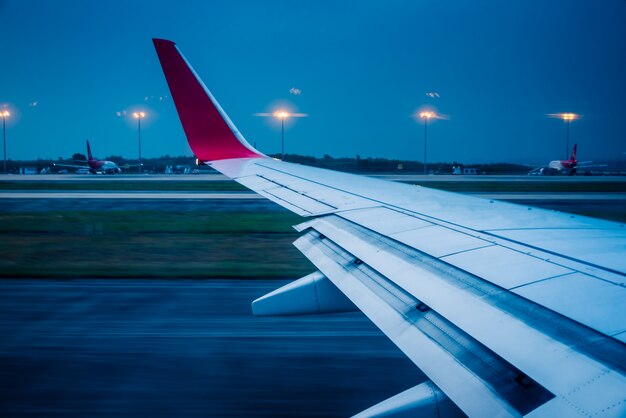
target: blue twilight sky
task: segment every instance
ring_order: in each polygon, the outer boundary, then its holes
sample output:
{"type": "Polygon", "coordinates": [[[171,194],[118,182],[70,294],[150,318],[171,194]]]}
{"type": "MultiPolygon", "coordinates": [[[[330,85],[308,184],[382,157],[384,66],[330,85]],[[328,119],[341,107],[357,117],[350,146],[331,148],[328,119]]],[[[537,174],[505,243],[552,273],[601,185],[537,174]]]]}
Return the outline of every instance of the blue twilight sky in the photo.
{"type": "Polygon", "coordinates": [[[473,0],[300,1],[82,0],[0,0],[0,104],[8,105],[13,114],[7,122],[8,157],[15,159],[70,157],[73,152],[85,152],[84,141],[88,138],[97,157],[112,155],[136,156],[137,131],[128,113],[140,108],[149,114],[142,125],[143,156],[191,155],[151,42],[152,36],[174,40],[249,142],[268,154],[280,151],[280,125],[274,120],[253,115],[283,105],[310,116],[289,122],[286,128],[286,151],[300,154],[423,159],[423,127],[410,116],[427,104],[448,117],[429,126],[429,161],[492,162],[496,161],[539,162],[565,156],[565,127],[562,121],[544,116],[549,113],[576,112],[584,116],[571,124],[572,142],[578,142],[580,159],[626,158],[626,0],[473,0]],[[299,95],[289,93],[292,88],[300,90],[299,95]]]}

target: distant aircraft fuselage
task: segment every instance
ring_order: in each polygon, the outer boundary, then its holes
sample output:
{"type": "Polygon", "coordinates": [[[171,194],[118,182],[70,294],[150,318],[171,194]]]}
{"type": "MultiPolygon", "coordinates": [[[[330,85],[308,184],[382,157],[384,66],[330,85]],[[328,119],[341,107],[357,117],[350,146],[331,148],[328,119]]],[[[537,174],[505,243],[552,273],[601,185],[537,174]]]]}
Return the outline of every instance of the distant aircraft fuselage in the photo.
{"type": "Polygon", "coordinates": [[[578,162],[576,158],[577,144],[575,144],[573,148],[572,154],[570,158],[566,160],[556,160],[550,161],[547,167],[541,167],[533,170],[528,174],[533,175],[552,175],[557,174],[574,175],[576,172],[578,166],[578,162]]]}
{"type": "Polygon", "coordinates": [[[565,174],[574,174],[577,166],[577,162],[574,158],[569,160],[554,160],[549,163],[548,168],[552,170],[556,170],[565,174]]]}
{"type": "Polygon", "coordinates": [[[116,174],[121,173],[121,169],[115,162],[103,160],[96,160],[92,159],[88,161],[89,168],[91,173],[96,174],[100,173],[109,174],[116,174]]]}

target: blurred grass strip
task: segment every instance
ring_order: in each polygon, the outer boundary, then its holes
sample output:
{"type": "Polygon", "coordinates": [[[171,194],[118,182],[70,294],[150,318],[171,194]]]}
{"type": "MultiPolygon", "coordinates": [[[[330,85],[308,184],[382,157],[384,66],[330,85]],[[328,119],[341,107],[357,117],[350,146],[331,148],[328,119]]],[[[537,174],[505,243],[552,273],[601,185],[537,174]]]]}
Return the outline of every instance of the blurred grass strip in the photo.
{"type": "Polygon", "coordinates": [[[210,211],[178,212],[150,210],[82,211],[65,210],[65,211],[33,212],[0,212],[0,234],[29,233],[72,235],[81,235],[91,227],[95,233],[114,234],[144,234],[167,233],[179,234],[186,233],[206,234],[215,233],[293,233],[292,225],[302,222],[301,217],[288,212],[279,211],[255,212],[226,212],[210,211]]]}
{"type": "Polygon", "coordinates": [[[0,213],[0,277],[54,277],[73,278],[77,277],[122,278],[138,277],[165,278],[276,278],[298,277],[310,273],[314,268],[292,244],[298,235],[291,227],[302,219],[289,213],[178,213],[154,211],[100,212],[59,212],[0,213]]]}

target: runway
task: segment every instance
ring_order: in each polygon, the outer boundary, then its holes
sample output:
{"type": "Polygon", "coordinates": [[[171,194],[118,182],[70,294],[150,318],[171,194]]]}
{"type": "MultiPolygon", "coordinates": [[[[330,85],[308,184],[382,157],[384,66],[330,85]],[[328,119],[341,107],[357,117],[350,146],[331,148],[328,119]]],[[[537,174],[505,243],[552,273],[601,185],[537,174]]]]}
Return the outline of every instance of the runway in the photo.
{"type": "Polygon", "coordinates": [[[423,377],[410,361],[360,313],[303,317],[259,318],[251,315],[250,301],[287,282],[283,281],[199,280],[88,280],[3,280],[0,284],[0,360],[2,367],[0,382],[0,402],[3,416],[19,417],[149,416],[274,417],[301,417],[350,416],[421,381],[423,377]]]}
{"type": "MultiPolygon", "coordinates": [[[[584,183],[613,182],[626,183],[626,176],[539,176],[517,175],[437,175],[403,174],[354,173],[390,181],[413,182],[524,182],[541,183],[545,182],[568,183],[580,182],[584,183]]],[[[201,181],[226,181],[230,178],[216,172],[207,172],[202,174],[192,175],[139,174],[94,175],[88,174],[68,174],[24,175],[0,174],[0,181],[21,182],[43,181],[48,182],[74,182],[97,181],[124,181],[165,182],[188,181],[194,182],[201,181]]]]}
{"type": "MultiPolygon", "coordinates": [[[[175,200],[188,200],[192,199],[205,200],[248,200],[265,199],[264,197],[253,192],[236,192],[226,193],[214,192],[210,193],[165,191],[155,192],[110,192],[106,191],[92,192],[51,192],[38,191],[34,192],[0,192],[0,199],[122,199],[175,200]]],[[[611,193],[572,193],[564,192],[524,193],[482,193],[469,192],[470,195],[486,199],[495,199],[511,201],[538,200],[552,201],[557,200],[595,201],[599,200],[620,201],[626,202],[626,193],[615,192],[611,193]]]]}
{"type": "MultiPolygon", "coordinates": [[[[126,210],[205,211],[218,211],[222,212],[235,211],[253,212],[258,211],[285,211],[282,207],[253,192],[245,191],[188,191],[166,190],[150,191],[134,190],[130,191],[110,190],[37,190],[0,190],[0,205],[5,212],[60,210],[126,210]]],[[[607,192],[562,192],[540,191],[509,192],[505,191],[489,192],[477,192],[469,190],[462,193],[485,199],[503,200],[508,202],[610,219],[624,222],[626,217],[626,192],[621,191],[607,192]]],[[[184,179],[197,177],[187,175],[184,179]]]]}

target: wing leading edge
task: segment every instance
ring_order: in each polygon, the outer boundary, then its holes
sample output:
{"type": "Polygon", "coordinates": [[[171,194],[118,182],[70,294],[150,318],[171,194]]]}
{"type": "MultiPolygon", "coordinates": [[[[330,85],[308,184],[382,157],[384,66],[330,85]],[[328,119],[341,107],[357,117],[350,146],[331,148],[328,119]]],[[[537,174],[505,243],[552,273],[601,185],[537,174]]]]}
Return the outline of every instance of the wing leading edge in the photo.
{"type": "Polygon", "coordinates": [[[425,405],[434,405],[442,416],[458,416],[462,412],[470,416],[623,416],[626,412],[626,288],[626,258],[626,227],[616,223],[465,196],[271,160],[249,145],[172,42],[153,40],[188,141],[198,158],[236,181],[309,220],[295,227],[304,234],[294,243],[319,271],[254,303],[256,311],[267,313],[309,313],[351,309],[352,305],[331,289],[338,288],[354,305],[365,313],[431,380],[363,412],[364,417],[403,411],[424,412],[425,405]]]}

